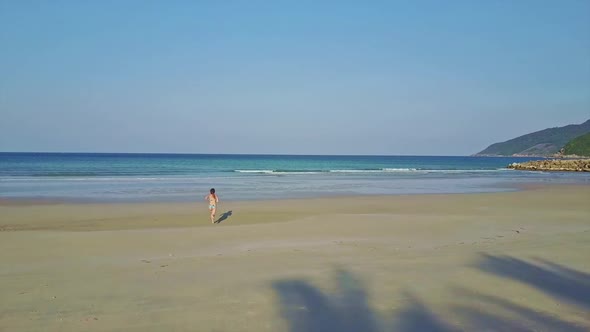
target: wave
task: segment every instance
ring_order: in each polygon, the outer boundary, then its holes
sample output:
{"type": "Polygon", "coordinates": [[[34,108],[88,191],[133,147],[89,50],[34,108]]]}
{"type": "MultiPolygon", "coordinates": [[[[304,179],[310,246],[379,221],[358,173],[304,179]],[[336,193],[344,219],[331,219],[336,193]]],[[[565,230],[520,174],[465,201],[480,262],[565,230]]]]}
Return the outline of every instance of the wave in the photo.
{"type": "MultiPolygon", "coordinates": [[[[72,171],[74,172],[48,172],[34,173],[28,174],[28,176],[35,177],[89,177],[100,176],[104,174],[106,174],[105,173],[91,172],[78,172],[72,171]]],[[[108,175],[110,173],[106,173],[108,175]]]]}
{"type": "Polygon", "coordinates": [[[318,170],[282,170],[278,169],[280,170],[234,170],[234,172],[240,173],[261,174],[313,174],[324,173],[328,171],[318,170]]]}
{"type": "Polygon", "coordinates": [[[335,173],[379,173],[400,172],[409,172],[416,171],[416,169],[410,168],[381,168],[379,169],[343,169],[329,170],[326,172],[335,173]]]}
{"type": "Polygon", "coordinates": [[[504,168],[492,169],[432,169],[410,168],[375,168],[373,169],[273,169],[243,169],[219,171],[215,175],[215,172],[199,172],[192,174],[168,174],[164,173],[156,174],[127,172],[118,174],[106,173],[63,172],[59,174],[44,174],[40,173],[32,174],[13,174],[9,175],[0,173],[0,181],[48,181],[52,180],[59,181],[171,181],[180,181],[184,180],[189,181],[207,178],[212,176],[216,178],[227,172],[232,172],[247,175],[330,175],[378,175],[397,174],[402,175],[419,174],[458,174],[481,173],[492,173],[512,170],[504,168]]]}
{"type": "Polygon", "coordinates": [[[494,169],[421,169],[415,170],[419,172],[434,173],[482,173],[480,172],[488,173],[492,172],[509,171],[509,169],[505,168],[498,168],[494,169]]]}
{"type": "Polygon", "coordinates": [[[420,169],[412,168],[383,168],[382,171],[385,172],[414,172],[419,170],[420,169]]]}
{"type": "Polygon", "coordinates": [[[270,174],[274,172],[273,170],[234,170],[234,172],[243,173],[259,173],[270,174]]]}
{"type": "Polygon", "coordinates": [[[503,171],[507,170],[503,168],[493,169],[430,169],[408,168],[376,168],[374,169],[341,169],[319,170],[285,170],[281,169],[273,170],[264,169],[256,170],[255,169],[249,170],[235,170],[232,172],[243,173],[257,174],[280,175],[309,174],[336,173],[350,174],[361,173],[467,173],[492,172],[503,171]]]}

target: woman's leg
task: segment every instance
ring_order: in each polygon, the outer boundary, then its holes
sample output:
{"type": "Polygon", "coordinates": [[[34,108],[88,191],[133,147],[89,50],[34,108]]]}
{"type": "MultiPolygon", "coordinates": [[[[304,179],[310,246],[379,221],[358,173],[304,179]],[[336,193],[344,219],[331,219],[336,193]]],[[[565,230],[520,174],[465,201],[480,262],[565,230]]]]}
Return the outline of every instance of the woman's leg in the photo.
{"type": "Polygon", "coordinates": [[[213,208],[211,209],[210,210],[211,215],[210,213],[211,222],[213,223],[215,222],[215,218],[216,208],[213,208]]]}

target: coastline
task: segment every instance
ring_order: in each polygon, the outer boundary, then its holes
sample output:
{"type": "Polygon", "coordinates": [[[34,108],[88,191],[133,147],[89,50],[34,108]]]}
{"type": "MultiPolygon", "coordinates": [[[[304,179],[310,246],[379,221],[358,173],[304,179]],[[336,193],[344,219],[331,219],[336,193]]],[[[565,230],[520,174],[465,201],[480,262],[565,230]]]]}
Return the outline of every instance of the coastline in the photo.
{"type": "Polygon", "coordinates": [[[218,225],[209,224],[205,203],[0,205],[0,273],[3,281],[0,285],[0,326],[9,330],[86,331],[124,330],[129,331],[193,330],[216,331],[290,331],[304,324],[335,328],[352,314],[376,330],[417,331],[446,327],[452,330],[497,330],[584,331],[590,327],[587,314],[590,270],[585,252],[590,252],[590,208],[587,204],[590,185],[547,185],[531,184],[509,193],[362,196],[264,201],[220,202],[220,212],[233,212],[218,225]],[[488,318],[481,322],[479,310],[488,318]]]}
{"type": "MultiPolygon", "coordinates": [[[[157,201],[153,202],[117,202],[62,200],[0,199],[0,232],[31,230],[52,230],[79,231],[153,229],[184,227],[197,227],[212,226],[207,222],[200,222],[198,216],[207,214],[206,201],[182,202],[157,201]]],[[[368,205],[378,205],[381,211],[395,212],[409,210],[403,204],[422,202],[427,206],[446,201],[459,201],[472,199],[481,200],[527,192],[565,190],[590,190],[590,184],[555,184],[523,183],[512,185],[512,191],[501,191],[466,193],[402,194],[382,195],[339,195],[265,200],[261,199],[251,200],[220,200],[218,216],[229,211],[239,210],[241,215],[240,224],[249,224],[290,221],[313,215],[333,213],[337,209],[340,214],[356,214],[366,210],[368,205]]],[[[236,224],[227,223],[223,226],[236,224]]]]}
{"type": "Polygon", "coordinates": [[[0,164],[0,197],[85,202],[100,201],[109,203],[143,201],[153,202],[164,201],[191,201],[203,191],[213,186],[221,192],[224,199],[265,199],[328,196],[333,195],[460,193],[499,191],[496,184],[532,181],[566,183],[580,181],[575,176],[547,175],[535,175],[508,171],[505,167],[510,163],[530,160],[530,158],[497,158],[398,156],[275,156],[226,155],[220,156],[196,155],[89,155],[66,154],[34,156],[22,155],[5,157],[0,164]]]}
{"type": "MultiPolygon", "coordinates": [[[[331,198],[397,196],[412,195],[449,195],[495,193],[519,191],[531,185],[570,186],[583,185],[590,185],[590,179],[581,172],[547,172],[519,171],[505,167],[494,177],[490,176],[475,178],[428,177],[422,179],[376,178],[353,179],[355,187],[366,186],[366,188],[348,190],[343,187],[334,190],[329,189],[330,182],[319,181],[313,176],[302,178],[306,185],[315,181],[320,183],[304,191],[287,189],[282,191],[275,188],[270,191],[260,190],[251,193],[247,190],[243,189],[244,185],[239,183],[230,186],[227,182],[214,186],[223,192],[222,198],[224,202],[241,202],[270,201],[331,198]],[[382,187],[371,187],[385,185],[382,187]]],[[[46,193],[41,196],[29,195],[12,195],[6,192],[0,195],[0,206],[7,205],[58,205],[111,204],[115,205],[136,204],[180,204],[199,203],[201,194],[194,188],[175,196],[155,195],[118,194],[111,196],[106,193],[88,190],[93,194],[74,197],[72,195],[62,196],[51,193],[46,193]]],[[[261,177],[265,188],[282,181],[281,185],[293,185],[299,179],[294,176],[281,178],[261,177]]],[[[205,187],[210,184],[202,184],[198,187],[205,187]]]]}
{"type": "MultiPolygon", "coordinates": [[[[0,200],[0,232],[30,230],[66,230],[83,231],[139,229],[211,226],[210,223],[199,221],[198,216],[206,215],[207,209],[204,201],[186,202],[91,202],[46,200],[0,200]]],[[[416,202],[422,202],[426,206],[446,201],[483,200],[522,194],[528,192],[564,190],[590,190],[590,185],[585,184],[551,185],[532,183],[514,184],[511,191],[460,193],[410,194],[380,195],[342,195],[268,200],[221,200],[218,215],[235,210],[241,215],[239,224],[250,224],[288,221],[315,215],[331,214],[337,209],[339,214],[357,214],[366,210],[368,205],[379,206],[380,211],[393,212],[405,211],[412,212],[403,204],[409,204],[413,209],[416,202]]],[[[237,222],[222,225],[235,225],[237,222]]]]}

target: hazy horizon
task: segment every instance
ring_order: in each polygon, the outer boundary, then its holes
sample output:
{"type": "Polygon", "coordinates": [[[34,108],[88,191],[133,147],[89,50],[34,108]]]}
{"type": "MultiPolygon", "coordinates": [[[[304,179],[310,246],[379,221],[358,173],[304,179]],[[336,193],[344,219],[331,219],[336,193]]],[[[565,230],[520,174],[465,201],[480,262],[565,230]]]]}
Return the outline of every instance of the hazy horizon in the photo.
{"type": "Polygon", "coordinates": [[[0,1],[0,152],[163,153],[216,154],[468,156],[490,145],[543,129],[582,123],[590,118],[590,1],[521,1],[516,3],[455,1],[442,3],[434,1],[356,3],[324,2],[270,3],[254,1],[218,2],[80,2],[0,1]]]}
{"type": "MultiPolygon", "coordinates": [[[[53,153],[57,154],[61,153],[68,154],[86,153],[107,154],[175,154],[184,155],[182,154],[191,155],[195,154],[210,155],[279,155],[312,156],[425,156],[423,157],[436,156],[461,157],[473,155],[483,150],[494,143],[501,143],[505,141],[531,133],[525,133],[525,134],[509,138],[505,140],[490,143],[485,147],[477,151],[467,154],[458,154],[454,155],[446,154],[341,154],[319,153],[312,154],[300,153],[252,153],[248,152],[236,153],[213,153],[191,152],[173,152],[157,151],[153,152],[135,151],[120,151],[116,152],[110,151],[49,151],[51,150],[43,151],[36,151],[32,150],[26,151],[0,151],[0,153],[53,153]]],[[[566,124],[569,125],[574,125],[583,123],[590,120],[590,119],[578,123],[566,124]]],[[[549,129],[555,127],[548,127],[539,130],[549,129]]],[[[487,158],[496,156],[479,156],[487,158]]],[[[524,155],[523,158],[527,158],[524,155]]]]}

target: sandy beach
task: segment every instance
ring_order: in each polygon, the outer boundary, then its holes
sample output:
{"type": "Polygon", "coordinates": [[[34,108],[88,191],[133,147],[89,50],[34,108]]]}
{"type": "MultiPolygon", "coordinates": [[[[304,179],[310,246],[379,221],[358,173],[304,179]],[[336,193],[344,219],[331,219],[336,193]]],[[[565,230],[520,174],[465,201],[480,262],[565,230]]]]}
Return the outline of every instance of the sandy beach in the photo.
{"type": "Polygon", "coordinates": [[[208,221],[206,203],[90,204],[3,201],[0,205],[0,331],[589,331],[590,323],[590,186],[538,186],[511,193],[343,197],[268,201],[220,202],[221,223],[213,225],[208,221]]]}

